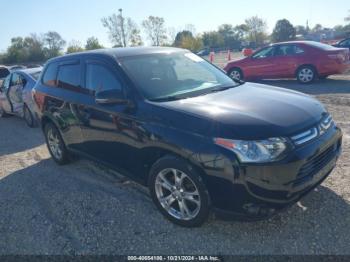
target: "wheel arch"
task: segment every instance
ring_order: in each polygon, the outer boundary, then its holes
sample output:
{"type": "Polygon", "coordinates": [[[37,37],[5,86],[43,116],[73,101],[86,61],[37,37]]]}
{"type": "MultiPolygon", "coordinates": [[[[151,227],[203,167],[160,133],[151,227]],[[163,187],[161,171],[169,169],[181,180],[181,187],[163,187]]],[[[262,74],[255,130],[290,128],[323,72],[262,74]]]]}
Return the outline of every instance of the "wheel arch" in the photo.
{"type": "Polygon", "coordinates": [[[151,146],[153,147],[148,147],[140,150],[140,156],[142,159],[142,163],[144,164],[145,170],[144,175],[144,179],[145,183],[148,183],[151,168],[157,161],[164,157],[169,156],[175,157],[183,160],[187,162],[189,166],[190,166],[196,169],[196,170],[200,175],[203,179],[205,181],[206,174],[205,172],[198,161],[196,161],[194,154],[190,154],[177,150],[162,147],[158,146],[151,146]]]}

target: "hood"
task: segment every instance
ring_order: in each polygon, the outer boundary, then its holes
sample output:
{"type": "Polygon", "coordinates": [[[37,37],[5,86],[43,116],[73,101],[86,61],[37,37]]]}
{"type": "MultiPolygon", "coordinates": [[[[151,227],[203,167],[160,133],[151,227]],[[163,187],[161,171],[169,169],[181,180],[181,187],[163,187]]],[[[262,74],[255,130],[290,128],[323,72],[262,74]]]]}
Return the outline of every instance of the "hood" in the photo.
{"type": "Polygon", "coordinates": [[[327,112],[321,103],[307,95],[291,90],[253,83],[246,83],[240,86],[223,91],[192,98],[168,102],[160,103],[162,107],[191,115],[214,122],[213,136],[236,139],[262,139],[270,137],[289,136],[294,135],[318,123],[327,112]]]}

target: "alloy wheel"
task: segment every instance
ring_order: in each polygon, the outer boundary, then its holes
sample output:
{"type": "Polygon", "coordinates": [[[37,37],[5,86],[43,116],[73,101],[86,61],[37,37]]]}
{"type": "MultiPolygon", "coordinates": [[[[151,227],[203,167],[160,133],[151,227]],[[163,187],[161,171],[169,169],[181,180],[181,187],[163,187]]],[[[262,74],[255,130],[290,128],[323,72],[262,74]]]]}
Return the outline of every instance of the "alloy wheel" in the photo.
{"type": "Polygon", "coordinates": [[[53,156],[58,160],[62,159],[63,154],[61,141],[60,140],[59,136],[56,131],[51,128],[50,128],[47,133],[48,144],[51,152],[52,152],[53,156]]]}
{"type": "Polygon", "coordinates": [[[155,190],[156,196],[159,202],[166,212],[173,217],[180,220],[190,220],[195,218],[198,214],[200,210],[201,206],[201,202],[200,195],[198,189],[195,184],[189,176],[180,170],[169,168],[161,171],[157,174],[155,184],[155,190]]]}
{"type": "Polygon", "coordinates": [[[299,80],[304,83],[306,83],[311,82],[314,78],[314,73],[312,69],[308,68],[304,68],[302,69],[301,69],[298,75],[299,80]]]}
{"type": "Polygon", "coordinates": [[[230,74],[230,76],[232,79],[241,80],[241,73],[237,70],[233,70],[230,74]]]}

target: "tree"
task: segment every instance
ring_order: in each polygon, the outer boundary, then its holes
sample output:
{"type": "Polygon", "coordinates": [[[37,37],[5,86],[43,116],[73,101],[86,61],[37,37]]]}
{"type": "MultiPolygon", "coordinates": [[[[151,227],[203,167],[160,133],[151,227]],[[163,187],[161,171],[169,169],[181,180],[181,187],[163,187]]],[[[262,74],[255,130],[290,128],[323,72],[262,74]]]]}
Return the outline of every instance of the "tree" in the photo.
{"type": "Polygon", "coordinates": [[[127,17],[123,17],[122,13],[122,9],[119,9],[119,14],[113,14],[108,17],[102,18],[102,25],[108,29],[109,36],[111,41],[115,47],[120,47],[133,46],[142,43],[141,39],[140,32],[136,23],[132,19],[127,17]]]}
{"type": "Polygon", "coordinates": [[[313,27],[312,32],[316,33],[322,31],[323,30],[323,26],[321,24],[317,24],[313,27]]]}
{"type": "Polygon", "coordinates": [[[231,25],[229,24],[224,24],[220,26],[219,25],[218,32],[222,37],[224,41],[224,46],[228,48],[234,49],[238,49],[240,47],[242,38],[241,37],[240,33],[242,32],[238,30],[231,25]]]}
{"type": "Polygon", "coordinates": [[[27,53],[27,62],[41,62],[45,60],[44,43],[42,39],[42,38],[35,34],[31,34],[30,36],[24,38],[24,47],[27,53]]]}
{"type": "Polygon", "coordinates": [[[296,35],[296,31],[292,24],[286,19],[281,19],[283,20],[278,20],[273,31],[272,36],[273,41],[278,42],[294,40],[296,35]]]}
{"type": "Polygon", "coordinates": [[[58,56],[62,53],[61,52],[66,44],[66,42],[60,35],[60,34],[54,31],[49,31],[44,35],[44,39],[46,56],[48,58],[50,58],[58,56]]]}
{"type": "Polygon", "coordinates": [[[265,21],[257,16],[253,16],[245,20],[248,30],[248,40],[254,42],[255,42],[256,45],[262,45],[266,39],[267,37],[266,32],[267,26],[265,21]]]}
{"type": "Polygon", "coordinates": [[[174,46],[179,47],[181,46],[182,42],[185,37],[193,38],[193,36],[191,32],[186,30],[184,30],[182,31],[177,33],[175,38],[174,45],[174,46]]]}
{"type": "Polygon", "coordinates": [[[68,48],[67,49],[67,54],[72,53],[74,53],[84,51],[84,49],[82,47],[80,42],[75,40],[72,40],[69,44],[68,48]]]}
{"type": "Polygon", "coordinates": [[[141,23],[144,28],[148,37],[151,41],[153,46],[158,46],[163,45],[167,38],[164,18],[160,17],[153,16],[149,16],[149,17],[141,23]]]}
{"type": "Polygon", "coordinates": [[[242,25],[238,25],[234,27],[234,31],[237,39],[239,39],[241,41],[245,39],[246,37],[247,39],[247,35],[249,31],[249,30],[248,26],[245,24],[240,24],[242,25]]]}
{"type": "Polygon", "coordinates": [[[37,35],[33,34],[24,38],[20,37],[15,37],[11,39],[11,45],[7,48],[7,52],[3,56],[3,62],[11,64],[14,63],[37,62],[41,62],[45,60],[45,56],[43,48],[43,42],[37,35]]]}
{"type": "Polygon", "coordinates": [[[210,31],[212,32],[204,32],[202,35],[202,40],[205,47],[211,48],[215,48],[224,46],[224,39],[222,35],[215,31],[210,31]]]}
{"type": "Polygon", "coordinates": [[[194,52],[196,52],[203,48],[203,43],[201,38],[197,36],[198,37],[192,37],[186,36],[182,38],[182,41],[180,45],[181,48],[188,49],[194,52]]]}
{"type": "Polygon", "coordinates": [[[95,37],[89,37],[86,42],[85,49],[87,50],[91,50],[100,49],[104,48],[99,42],[97,38],[95,37]]]}
{"type": "Polygon", "coordinates": [[[296,35],[300,35],[305,36],[309,33],[309,29],[308,31],[307,27],[301,25],[297,25],[296,27],[295,25],[296,35]]]}
{"type": "Polygon", "coordinates": [[[347,17],[346,16],[344,20],[346,21],[350,21],[350,11],[349,9],[347,17]]]}

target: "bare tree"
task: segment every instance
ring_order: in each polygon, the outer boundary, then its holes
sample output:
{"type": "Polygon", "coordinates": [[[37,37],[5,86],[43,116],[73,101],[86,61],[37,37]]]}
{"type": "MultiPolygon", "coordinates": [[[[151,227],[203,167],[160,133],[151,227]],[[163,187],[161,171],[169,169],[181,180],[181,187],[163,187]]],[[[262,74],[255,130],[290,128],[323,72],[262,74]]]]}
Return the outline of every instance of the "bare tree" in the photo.
{"type": "Polygon", "coordinates": [[[249,39],[259,45],[263,43],[266,37],[266,32],[267,26],[266,21],[265,21],[257,16],[253,16],[253,17],[246,19],[245,22],[249,30],[249,39]]]}
{"type": "Polygon", "coordinates": [[[149,39],[151,40],[152,44],[152,45],[157,46],[163,45],[167,38],[164,19],[161,17],[149,16],[147,19],[142,22],[142,25],[145,29],[149,39]]]}
{"type": "Polygon", "coordinates": [[[102,18],[102,23],[104,27],[108,29],[109,33],[110,40],[112,41],[115,46],[122,47],[138,45],[142,44],[140,32],[136,23],[132,19],[127,17],[123,17],[122,13],[122,9],[119,9],[119,14],[113,14],[108,17],[102,18]]]}
{"type": "Polygon", "coordinates": [[[61,52],[63,48],[66,44],[66,41],[61,37],[59,33],[52,31],[48,31],[44,36],[45,50],[47,53],[47,57],[50,58],[58,56],[61,52]]]}
{"type": "Polygon", "coordinates": [[[169,27],[167,30],[167,35],[168,43],[169,41],[170,45],[173,45],[175,41],[177,33],[177,29],[176,31],[175,27],[169,27]]]}

